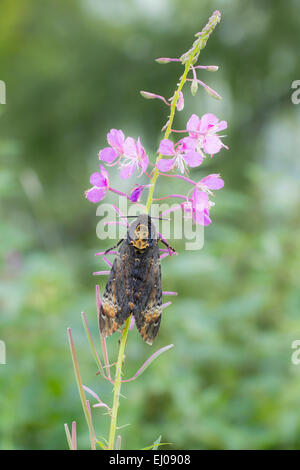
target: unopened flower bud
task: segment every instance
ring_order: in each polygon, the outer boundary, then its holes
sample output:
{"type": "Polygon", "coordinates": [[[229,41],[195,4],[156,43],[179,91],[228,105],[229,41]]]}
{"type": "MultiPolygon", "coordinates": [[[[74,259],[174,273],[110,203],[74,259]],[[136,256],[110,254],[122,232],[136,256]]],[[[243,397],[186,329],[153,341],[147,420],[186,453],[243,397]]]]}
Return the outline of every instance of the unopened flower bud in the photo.
{"type": "Polygon", "coordinates": [[[213,72],[218,71],[219,67],[217,66],[213,66],[214,65],[210,66],[207,66],[207,71],[213,72]]]}
{"type": "Polygon", "coordinates": [[[131,191],[130,197],[130,201],[133,202],[138,202],[141,195],[145,187],[146,186],[138,185],[131,191]]]}
{"type": "Polygon", "coordinates": [[[222,100],[222,98],[216,91],[211,88],[207,86],[204,87],[204,88],[206,92],[214,98],[220,100],[222,100]]]}
{"type": "Polygon", "coordinates": [[[197,92],[198,88],[198,84],[197,80],[192,80],[191,87],[191,92],[193,96],[195,96],[197,92]]]}
{"type": "Polygon", "coordinates": [[[144,91],[140,91],[141,96],[145,98],[146,99],[153,99],[158,98],[156,97],[158,96],[153,93],[148,92],[144,91]]]}
{"type": "Polygon", "coordinates": [[[169,104],[163,96],[155,94],[150,92],[144,91],[140,91],[141,96],[147,99],[159,99],[163,101],[163,102],[169,106],[170,106],[169,104]]]}
{"type": "Polygon", "coordinates": [[[160,64],[164,64],[174,61],[178,61],[178,59],[164,58],[158,58],[154,60],[160,64]]]}

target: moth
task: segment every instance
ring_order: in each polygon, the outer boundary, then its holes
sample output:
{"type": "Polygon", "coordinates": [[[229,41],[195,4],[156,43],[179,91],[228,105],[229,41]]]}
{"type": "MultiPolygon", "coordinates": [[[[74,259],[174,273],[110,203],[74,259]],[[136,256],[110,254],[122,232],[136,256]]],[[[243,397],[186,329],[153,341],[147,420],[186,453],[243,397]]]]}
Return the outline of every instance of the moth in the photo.
{"type": "Polygon", "coordinates": [[[151,345],[156,337],[161,323],[162,305],[161,266],[158,242],[162,241],[167,247],[174,251],[166,242],[159,237],[150,216],[146,214],[141,214],[129,226],[126,238],[121,240],[112,248],[106,251],[106,253],[120,245],[120,247],[113,264],[103,296],[99,318],[100,331],[103,336],[108,337],[121,327],[127,318],[133,314],[137,328],[145,342],[151,345]]]}

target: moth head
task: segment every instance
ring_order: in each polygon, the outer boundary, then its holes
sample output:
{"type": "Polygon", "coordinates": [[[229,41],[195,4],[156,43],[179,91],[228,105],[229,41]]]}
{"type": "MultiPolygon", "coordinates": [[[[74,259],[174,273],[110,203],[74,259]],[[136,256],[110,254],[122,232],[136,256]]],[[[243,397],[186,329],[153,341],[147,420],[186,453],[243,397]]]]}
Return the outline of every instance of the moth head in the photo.
{"type": "Polygon", "coordinates": [[[153,245],[154,240],[157,238],[157,235],[155,227],[151,220],[150,216],[146,214],[141,214],[143,215],[138,216],[136,220],[132,222],[128,230],[127,239],[129,244],[133,245],[137,250],[141,251],[153,245]]]}

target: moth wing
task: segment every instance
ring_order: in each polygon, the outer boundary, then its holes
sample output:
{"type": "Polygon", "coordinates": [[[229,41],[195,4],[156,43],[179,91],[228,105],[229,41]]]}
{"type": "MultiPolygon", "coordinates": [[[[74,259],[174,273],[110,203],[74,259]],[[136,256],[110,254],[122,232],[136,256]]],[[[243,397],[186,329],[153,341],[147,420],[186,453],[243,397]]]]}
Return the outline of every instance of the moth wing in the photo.
{"type": "Polygon", "coordinates": [[[162,299],[161,276],[161,268],[158,248],[154,252],[154,256],[149,257],[145,271],[145,276],[144,281],[137,292],[135,294],[135,306],[133,311],[136,325],[144,341],[151,345],[153,342],[158,332],[160,326],[162,309],[162,299]]]}
{"type": "Polygon", "coordinates": [[[119,329],[130,314],[130,310],[128,306],[128,283],[127,260],[128,255],[126,252],[127,247],[124,241],[121,246],[120,251],[116,256],[110,273],[104,293],[100,310],[99,320],[100,332],[105,337],[110,336],[118,329],[119,329]]]}

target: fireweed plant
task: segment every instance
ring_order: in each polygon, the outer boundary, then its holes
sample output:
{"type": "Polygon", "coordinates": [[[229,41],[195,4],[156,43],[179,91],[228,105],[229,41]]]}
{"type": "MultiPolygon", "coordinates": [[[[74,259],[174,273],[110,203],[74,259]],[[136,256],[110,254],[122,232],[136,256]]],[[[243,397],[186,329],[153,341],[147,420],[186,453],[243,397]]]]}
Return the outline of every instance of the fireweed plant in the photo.
{"type": "MultiPolygon", "coordinates": [[[[181,111],[184,106],[183,86],[188,83],[193,97],[197,92],[199,85],[214,98],[221,99],[220,95],[198,78],[197,74],[203,70],[212,72],[218,70],[217,66],[196,65],[200,52],[206,45],[208,39],[221,19],[220,11],[215,11],[202,31],[196,34],[196,39],[190,49],[179,58],[160,58],[155,60],[160,64],[180,62],[185,69],[180,77],[175,91],[169,100],[160,95],[141,90],[142,97],[149,99],[160,99],[168,106],[170,113],[167,121],[162,129],[164,135],[159,145],[157,158],[154,165],[150,163],[147,153],[139,138],[126,137],[121,130],[111,129],[107,136],[108,146],[99,151],[100,171],[93,173],[90,177],[91,188],[86,191],[85,197],[93,203],[99,203],[108,195],[109,191],[127,199],[131,204],[139,204],[145,214],[149,213],[154,197],[155,187],[159,176],[178,178],[187,183],[187,194],[170,194],[161,199],[173,198],[179,202],[176,206],[162,212],[161,217],[175,210],[182,211],[185,217],[191,218],[195,224],[206,226],[211,223],[210,210],[214,203],[211,199],[214,195],[212,191],[220,189],[225,185],[219,174],[211,174],[196,182],[188,176],[190,168],[199,167],[205,158],[215,156],[225,145],[221,140],[224,135],[219,135],[227,126],[226,121],[220,120],[213,114],[205,114],[201,117],[192,114],[183,130],[173,130],[173,123],[176,111],[181,111]],[[126,194],[110,186],[108,169],[118,165],[121,179],[126,179],[144,175],[148,178],[147,184],[134,184],[130,194],[126,194]],[[141,205],[140,199],[149,191],[145,205],[141,205]],[[177,142],[170,140],[171,134],[177,142]],[[178,134],[182,137],[176,140],[178,134]]],[[[102,352],[101,361],[92,338],[85,314],[82,312],[82,319],[92,353],[97,365],[99,374],[113,385],[113,406],[106,405],[95,392],[83,384],[70,327],[68,333],[73,364],[81,402],[89,430],[90,444],[93,450],[98,446],[103,449],[121,449],[121,436],[116,433],[121,428],[117,426],[118,410],[122,384],[136,379],[160,355],[174,346],[171,344],[160,349],[150,356],[133,377],[124,380],[122,371],[128,334],[134,323],[132,315],[127,319],[120,334],[119,349],[116,363],[112,365],[109,360],[105,337],[100,333],[102,352]],[[110,419],[110,429],[108,438],[97,439],[94,429],[90,403],[85,394],[90,395],[95,401],[93,408],[102,407],[110,419]],[[114,373],[110,370],[115,367],[114,373]]],[[[66,423],[65,428],[69,449],[77,449],[76,422],[73,421],[71,433],[66,423]]],[[[99,286],[97,284],[96,289],[97,314],[99,318],[101,303],[99,286]]],[[[171,249],[161,249],[160,259],[172,255],[171,249]]],[[[105,255],[106,251],[95,254],[101,256],[110,269],[112,264],[105,255]]],[[[160,444],[160,438],[145,449],[156,449],[160,444]]],[[[110,223],[128,225],[125,218],[110,223]]],[[[94,275],[107,275],[111,271],[97,271],[94,275]]],[[[117,206],[112,206],[119,216],[123,215],[117,206]]],[[[162,292],[163,295],[177,295],[177,292],[162,292]]],[[[109,254],[117,254],[112,249],[109,254]]],[[[168,307],[170,301],[162,305],[168,307]]]]}

